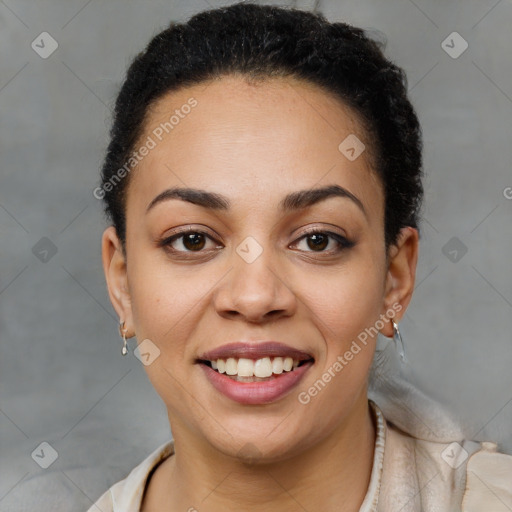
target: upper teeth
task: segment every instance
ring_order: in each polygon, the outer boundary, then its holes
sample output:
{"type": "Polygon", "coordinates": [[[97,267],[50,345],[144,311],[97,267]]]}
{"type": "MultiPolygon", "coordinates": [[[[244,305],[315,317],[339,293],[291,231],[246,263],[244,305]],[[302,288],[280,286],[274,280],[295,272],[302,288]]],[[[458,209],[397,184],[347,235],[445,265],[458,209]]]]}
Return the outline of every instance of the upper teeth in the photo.
{"type": "Polygon", "coordinates": [[[266,357],[256,360],[245,358],[238,358],[218,359],[215,361],[210,361],[212,368],[220,373],[225,373],[228,375],[237,375],[241,377],[269,377],[273,374],[280,374],[284,371],[290,371],[299,365],[299,361],[295,360],[291,357],[266,357]]]}

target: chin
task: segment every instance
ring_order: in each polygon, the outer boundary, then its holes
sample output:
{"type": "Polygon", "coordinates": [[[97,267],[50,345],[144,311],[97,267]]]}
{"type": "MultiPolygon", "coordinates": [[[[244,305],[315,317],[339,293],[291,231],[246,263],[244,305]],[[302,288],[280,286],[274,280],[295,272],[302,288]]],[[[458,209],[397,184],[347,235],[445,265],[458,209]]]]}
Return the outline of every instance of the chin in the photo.
{"type": "Polygon", "coordinates": [[[210,430],[204,433],[205,437],[214,449],[229,457],[235,458],[244,464],[257,465],[274,463],[294,457],[306,447],[305,439],[311,440],[311,436],[306,432],[299,434],[295,425],[291,426],[289,422],[290,418],[284,415],[278,419],[274,416],[265,422],[260,419],[255,422],[250,422],[247,418],[239,423],[235,421],[228,422],[224,421],[221,429],[210,430]]]}

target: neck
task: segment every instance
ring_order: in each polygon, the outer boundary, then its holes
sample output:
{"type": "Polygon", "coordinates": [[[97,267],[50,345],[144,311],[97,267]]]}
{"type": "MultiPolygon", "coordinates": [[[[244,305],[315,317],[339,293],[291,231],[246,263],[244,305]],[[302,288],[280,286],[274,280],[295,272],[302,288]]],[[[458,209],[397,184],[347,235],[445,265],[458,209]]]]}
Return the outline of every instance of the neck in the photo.
{"type": "Polygon", "coordinates": [[[365,392],[344,423],[340,425],[328,436],[294,457],[274,463],[248,466],[231,457],[213,457],[202,450],[195,449],[191,439],[176,434],[174,428],[175,454],[164,462],[167,466],[160,476],[159,486],[161,490],[157,509],[161,511],[188,510],[192,511],[207,508],[209,512],[244,510],[248,512],[295,511],[299,509],[314,510],[354,512],[358,511],[367,491],[372,470],[376,430],[365,392]]]}

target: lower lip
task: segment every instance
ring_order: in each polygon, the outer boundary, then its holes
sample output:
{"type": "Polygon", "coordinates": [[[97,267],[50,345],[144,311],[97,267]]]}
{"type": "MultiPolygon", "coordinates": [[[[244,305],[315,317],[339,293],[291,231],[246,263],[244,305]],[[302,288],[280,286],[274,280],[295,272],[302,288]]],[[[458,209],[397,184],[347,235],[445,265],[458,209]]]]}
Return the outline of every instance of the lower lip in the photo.
{"type": "Polygon", "coordinates": [[[301,380],[310,367],[313,365],[313,362],[308,362],[293,370],[277,375],[272,380],[256,382],[238,382],[223,374],[221,374],[204,364],[200,363],[199,365],[214,388],[232,400],[242,404],[259,405],[271,403],[283,397],[293,389],[301,380]]]}

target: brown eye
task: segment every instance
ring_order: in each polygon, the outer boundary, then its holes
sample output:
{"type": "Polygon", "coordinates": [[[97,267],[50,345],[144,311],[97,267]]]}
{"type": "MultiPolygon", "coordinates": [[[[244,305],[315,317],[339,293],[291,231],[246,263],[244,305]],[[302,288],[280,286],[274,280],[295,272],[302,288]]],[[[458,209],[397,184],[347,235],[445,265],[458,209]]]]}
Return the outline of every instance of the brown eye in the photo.
{"type": "Polygon", "coordinates": [[[354,246],[355,243],[336,233],[323,231],[316,229],[308,232],[298,239],[297,243],[305,239],[307,246],[310,250],[306,250],[303,252],[331,253],[335,253],[354,246]],[[334,249],[324,250],[328,247],[331,240],[333,240],[335,245],[334,249]]]}
{"type": "Polygon", "coordinates": [[[307,236],[308,243],[308,247],[312,248],[314,250],[320,250],[320,251],[324,249],[328,246],[329,242],[329,236],[321,233],[312,234],[307,236]]]}
{"type": "Polygon", "coordinates": [[[200,233],[190,233],[183,236],[183,246],[189,250],[193,251],[200,250],[204,247],[205,243],[204,239],[204,235],[200,233]]]}
{"type": "MultiPolygon", "coordinates": [[[[190,229],[186,230],[182,230],[181,232],[168,237],[158,242],[158,246],[162,247],[171,252],[178,253],[202,252],[208,240],[213,241],[213,240],[206,232],[190,229]]],[[[220,246],[213,244],[215,248],[220,246]]]]}

